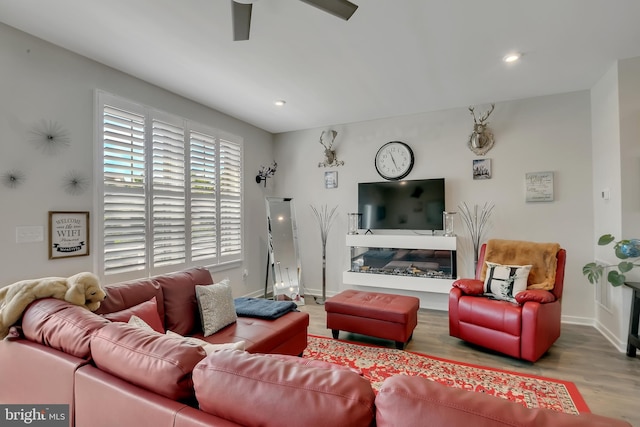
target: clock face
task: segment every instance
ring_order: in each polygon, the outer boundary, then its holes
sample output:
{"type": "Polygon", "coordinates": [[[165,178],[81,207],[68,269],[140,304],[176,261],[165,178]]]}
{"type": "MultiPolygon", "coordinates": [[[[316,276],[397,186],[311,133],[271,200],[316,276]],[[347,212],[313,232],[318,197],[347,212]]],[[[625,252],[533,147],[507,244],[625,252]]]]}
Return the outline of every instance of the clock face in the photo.
{"type": "Polygon", "coordinates": [[[414,163],[414,156],[410,147],[405,143],[397,141],[385,143],[378,151],[375,158],[375,163],[376,169],[380,176],[389,180],[398,180],[407,176],[410,172],[414,163]]]}

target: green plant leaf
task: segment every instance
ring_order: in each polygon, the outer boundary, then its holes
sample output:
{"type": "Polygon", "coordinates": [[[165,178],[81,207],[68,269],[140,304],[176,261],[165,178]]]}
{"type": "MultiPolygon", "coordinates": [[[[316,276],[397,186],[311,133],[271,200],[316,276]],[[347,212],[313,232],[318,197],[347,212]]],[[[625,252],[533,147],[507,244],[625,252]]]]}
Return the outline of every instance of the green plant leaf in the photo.
{"type": "Polygon", "coordinates": [[[618,264],[618,268],[621,273],[625,273],[633,269],[634,268],[634,264],[631,262],[623,261],[618,264]]]}
{"type": "Polygon", "coordinates": [[[610,234],[605,234],[600,237],[598,241],[598,245],[602,246],[607,245],[614,241],[615,239],[615,237],[610,234]]]}
{"type": "Polygon", "coordinates": [[[619,259],[623,259],[623,260],[628,258],[628,256],[622,252],[620,241],[614,248],[615,254],[619,259]]]}
{"type": "Polygon", "coordinates": [[[585,265],[582,270],[584,276],[586,276],[590,283],[594,284],[598,282],[603,273],[603,266],[598,264],[594,262],[592,262],[585,265]]]}
{"type": "Polygon", "coordinates": [[[619,274],[618,271],[613,270],[608,273],[607,279],[609,283],[615,287],[617,287],[623,285],[626,279],[624,275],[625,274],[619,274]]]}

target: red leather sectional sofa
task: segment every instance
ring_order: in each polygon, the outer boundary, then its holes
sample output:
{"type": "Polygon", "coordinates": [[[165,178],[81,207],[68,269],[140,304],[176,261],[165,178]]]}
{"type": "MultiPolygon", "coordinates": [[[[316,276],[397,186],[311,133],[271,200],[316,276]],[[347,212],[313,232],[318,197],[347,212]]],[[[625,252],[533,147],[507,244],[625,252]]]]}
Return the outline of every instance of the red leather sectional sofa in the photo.
{"type": "Polygon", "coordinates": [[[198,268],[173,274],[108,286],[108,296],[97,314],[59,300],[45,299],[32,303],[22,317],[23,338],[0,341],[0,404],[70,404],[70,426],[95,427],[311,426],[455,426],[459,425],[490,426],[630,426],[624,422],[589,414],[574,416],[546,410],[530,410],[502,399],[447,387],[415,377],[397,376],[387,379],[376,397],[368,381],[348,368],[296,357],[306,348],[308,313],[291,312],[274,321],[244,318],[205,339],[213,343],[245,341],[247,351],[222,350],[206,356],[203,348],[120,322],[112,322],[101,315],[112,315],[154,300],[164,328],[186,335],[201,336],[194,285],[212,283],[208,269],[198,268]]]}

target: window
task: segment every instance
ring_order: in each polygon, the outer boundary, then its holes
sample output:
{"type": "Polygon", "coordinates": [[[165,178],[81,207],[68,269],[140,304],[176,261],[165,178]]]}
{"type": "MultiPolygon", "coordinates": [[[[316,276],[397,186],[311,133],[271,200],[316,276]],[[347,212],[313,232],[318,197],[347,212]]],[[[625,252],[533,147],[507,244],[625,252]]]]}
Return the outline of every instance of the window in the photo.
{"type": "Polygon", "coordinates": [[[112,281],[164,273],[195,265],[219,265],[241,261],[243,256],[242,233],[242,144],[240,138],[103,93],[98,92],[97,134],[100,140],[96,152],[97,164],[102,164],[96,180],[99,185],[95,226],[98,249],[98,270],[112,281]]]}

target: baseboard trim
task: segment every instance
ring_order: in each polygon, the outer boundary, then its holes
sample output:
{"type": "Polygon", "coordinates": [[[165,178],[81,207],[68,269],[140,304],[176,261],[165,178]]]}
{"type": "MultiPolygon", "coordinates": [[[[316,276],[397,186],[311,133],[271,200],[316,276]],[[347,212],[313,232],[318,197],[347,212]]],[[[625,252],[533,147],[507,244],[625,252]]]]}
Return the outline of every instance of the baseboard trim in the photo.
{"type": "Polygon", "coordinates": [[[595,327],[595,322],[593,318],[582,317],[574,316],[568,316],[562,315],[561,318],[561,323],[580,325],[590,326],[595,327]]]}
{"type": "Polygon", "coordinates": [[[626,341],[622,341],[599,321],[596,321],[594,327],[619,351],[626,354],[626,349],[627,345],[626,341]]]}

